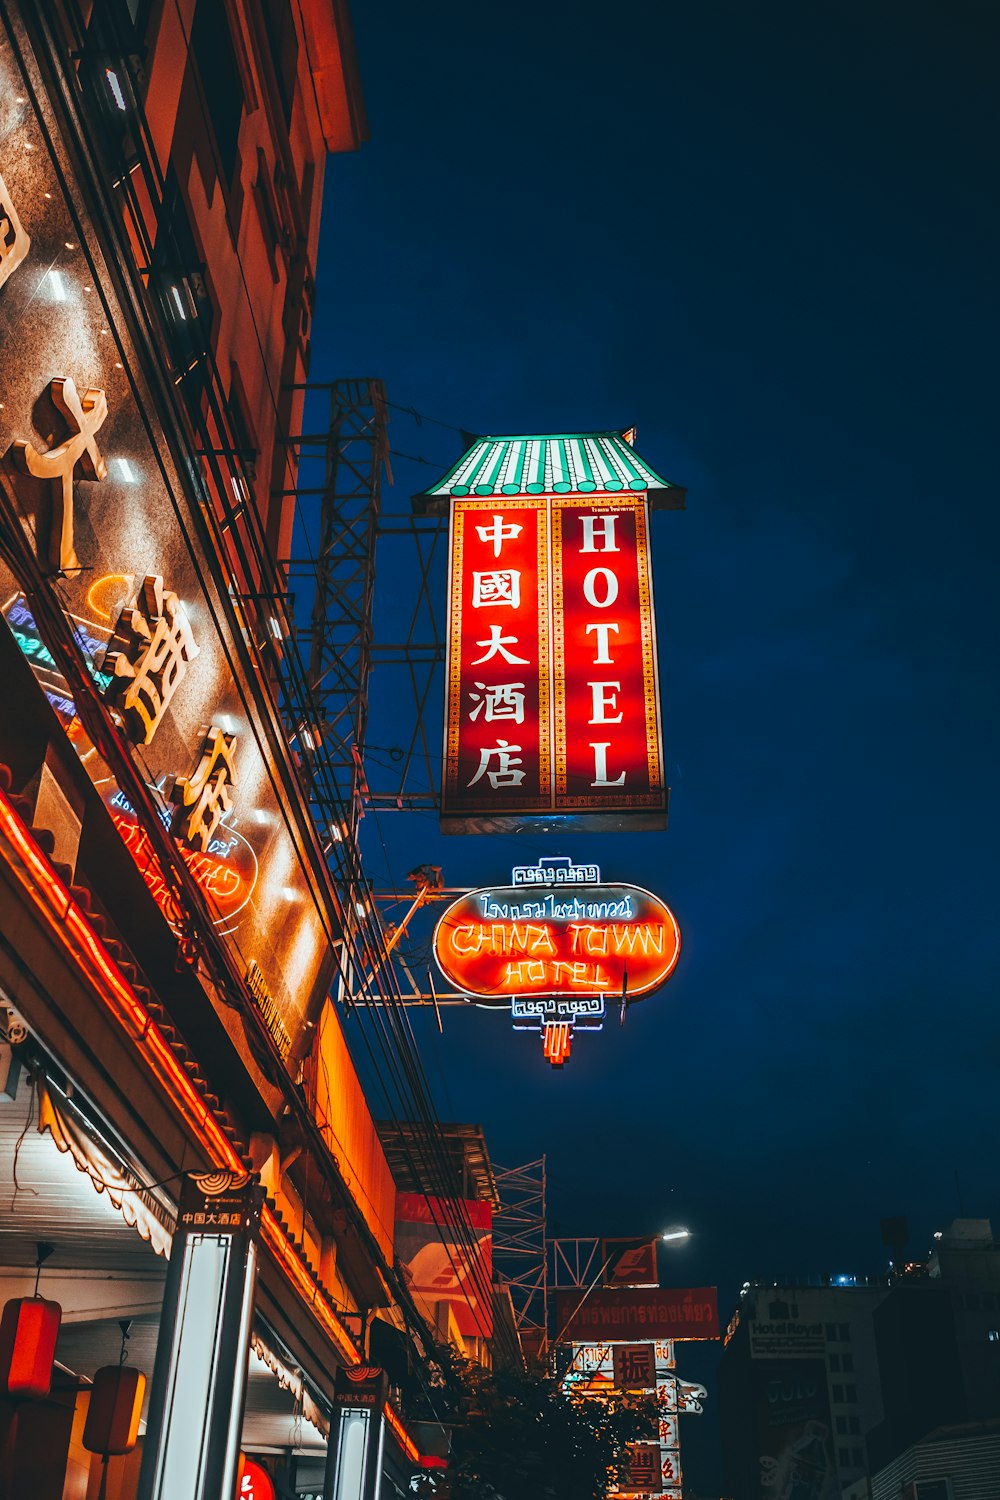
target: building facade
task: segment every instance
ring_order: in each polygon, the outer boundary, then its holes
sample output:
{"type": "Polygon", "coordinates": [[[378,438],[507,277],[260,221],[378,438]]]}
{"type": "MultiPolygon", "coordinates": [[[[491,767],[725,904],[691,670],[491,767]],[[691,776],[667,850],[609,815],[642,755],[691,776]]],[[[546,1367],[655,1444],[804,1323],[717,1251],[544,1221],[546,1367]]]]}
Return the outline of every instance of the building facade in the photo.
{"type": "Polygon", "coordinates": [[[888,1291],[884,1284],[834,1284],[754,1284],[746,1289],[728,1328],[718,1377],[726,1491],[735,1500],[762,1500],[798,1479],[811,1500],[840,1500],[841,1490],[868,1471],[865,1433],[883,1418],[883,1404],[871,1316],[888,1291]]]}
{"type": "Polygon", "coordinates": [[[325,157],[358,146],[365,129],[347,13],[340,0],[104,0],[37,5],[1,0],[0,7],[0,790],[0,1162],[13,1194],[0,1222],[0,1388],[0,1493],[52,1500],[112,1497],[233,1494],[244,1455],[260,1466],[244,1492],[373,1496],[383,1482],[404,1489],[421,1454],[386,1376],[364,1387],[373,1317],[420,1353],[421,1321],[395,1264],[396,1186],[330,994],[347,994],[380,938],[358,915],[340,861],[351,858],[349,826],[317,818],[311,758],[319,728],[309,718],[286,583],[303,384],[307,371],[325,157]],[[126,1390],[122,1369],[142,1372],[125,1438],[102,1422],[102,1392],[126,1390]],[[45,1378],[17,1384],[31,1325],[58,1327],[45,1378]]]}
{"type": "Polygon", "coordinates": [[[813,1500],[883,1500],[903,1494],[911,1500],[951,1500],[994,1493],[985,1480],[995,1463],[996,1425],[1000,1417],[1000,1251],[988,1220],[960,1220],[938,1235],[928,1259],[897,1267],[882,1280],[861,1284],[849,1277],[821,1285],[747,1285],[728,1328],[720,1373],[720,1403],[727,1490],[735,1500],[756,1500],[799,1492],[813,1500]]]}

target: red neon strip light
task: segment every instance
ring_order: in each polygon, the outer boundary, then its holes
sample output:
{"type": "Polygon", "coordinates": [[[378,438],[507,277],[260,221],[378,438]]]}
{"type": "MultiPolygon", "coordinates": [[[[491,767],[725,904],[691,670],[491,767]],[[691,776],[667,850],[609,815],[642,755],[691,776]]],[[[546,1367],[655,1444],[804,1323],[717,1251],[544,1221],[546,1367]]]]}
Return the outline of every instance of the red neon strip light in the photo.
{"type": "Polygon", "coordinates": [[[407,1433],[400,1419],[393,1409],[387,1403],[384,1408],[384,1416],[406,1458],[413,1462],[418,1461],[422,1464],[426,1464],[426,1460],[420,1459],[419,1450],[407,1433]]]}
{"type": "MultiPolygon", "coordinates": [[[[132,1035],[153,1074],[215,1158],[214,1164],[242,1174],[246,1166],[205,1104],[161,1032],[83,916],[63,882],[57,876],[4,795],[0,791],[0,831],[14,851],[23,869],[8,861],[26,891],[50,921],[50,926],[67,947],[76,947],[76,957],[118,1022],[132,1035]]],[[[290,1238],[281,1227],[272,1208],[265,1203],[262,1218],[262,1239],[331,1341],[353,1365],[359,1353],[320,1292],[290,1238]]],[[[408,1458],[416,1459],[418,1452],[395,1413],[386,1405],[386,1417],[408,1458]]]]}
{"type": "Polygon", "coordinates": [[[561,1066],[570,1055],[571,1037],[571,1030],[569,1022],[551,1022],[545,1024],[543,1030],[543,1054],[553,1066],[561,1066]]]}

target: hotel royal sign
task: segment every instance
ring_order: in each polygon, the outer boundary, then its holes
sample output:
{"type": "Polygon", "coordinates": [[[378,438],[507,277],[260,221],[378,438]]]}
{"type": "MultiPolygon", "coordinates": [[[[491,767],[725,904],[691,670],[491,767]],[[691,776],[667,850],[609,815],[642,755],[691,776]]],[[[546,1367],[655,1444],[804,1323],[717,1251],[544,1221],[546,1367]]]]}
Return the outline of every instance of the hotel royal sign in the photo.
{"type": "Polygon", "coordinates": [[[561,856],[542,858],[537,866],[514,867],[510,885],[472,890],[449,905],[437,923],[434,936],[434,956],[443,975],[456,989],[480,1005],[510,1008],[515,1029],[540,1030],[545,1058],[557,1067],[567,1061],[574,1029],[601,1030],[609,1007],[618,1007],[623,1018],[627,1006],[665,983],[677,965],[681,934],[672,912],[657,896],[636,886],[603,882],[598,865],[574,863],[561,856]]]}
{"type": "Polygon", "coordinates": [[[447,832],[663,829],[666,823],[667,793],[663,760],[649,541],[650,508],[682,508],[685,491],[659,477],[633,450],[631,433],[610,433],[477,439],[452,471],[415,501],[426,509],[450,508],[450,561],[442,825],[447,832]]]}

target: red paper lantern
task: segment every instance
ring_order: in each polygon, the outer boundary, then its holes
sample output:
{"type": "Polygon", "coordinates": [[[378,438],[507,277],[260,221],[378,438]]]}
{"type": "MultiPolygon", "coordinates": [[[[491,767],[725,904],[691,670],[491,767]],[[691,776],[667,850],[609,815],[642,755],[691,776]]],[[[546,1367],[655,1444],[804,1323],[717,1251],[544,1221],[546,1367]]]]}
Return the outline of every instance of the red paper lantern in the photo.
{"type": "Polygon", "coordinates": [[[13,1396],[46,1397],[50,1390],[56,1343],[61,1319],[61,1306],[57,1302],[36,1296],[9,1300],[5,1305],[0,1323],[0,1389],[13,1396]]]}
{"type": "Polygon", "coordinates": [[[136,1444],[146,1382],[144,1374],[131,1366],[118,1365],[101,1368],[95,1373],[82,1440],[84,1447],[91,1452],[104,1455],[123,1455],[132,1451],[136,1444]]]}

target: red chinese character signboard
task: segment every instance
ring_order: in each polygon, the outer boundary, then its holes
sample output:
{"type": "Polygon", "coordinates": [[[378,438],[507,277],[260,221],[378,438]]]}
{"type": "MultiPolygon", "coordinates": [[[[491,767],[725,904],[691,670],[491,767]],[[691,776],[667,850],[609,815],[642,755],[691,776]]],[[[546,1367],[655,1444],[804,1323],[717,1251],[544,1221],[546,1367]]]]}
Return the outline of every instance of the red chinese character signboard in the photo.
{"type": "Polygon", "coordinates": [[[656,1366],[654,1344],[648,1342],[640,1344],[615,1344],[612,1350],[615,1389],[619,1391],[640,1391],[653,1390],[656,1385],[656,1366]]]}
{"type": "Polygon", "coordinates": [[[661,1462],[659,1445],[655,1443],[637,1443],[629,1445],[629,1465],[627,1483],[630,1492],[644,1494],[659,1494],[662,1489],[661,1462]]]}
{"type": "Polygon", "coordinates": [[[551,496],[452,499],[447,694],[442,816],[445,830],[468,831],[544,826],[554,817],[582,830],[664,826],[666,810],[648,538],[648,504],[642,495],[551,496]]]}

